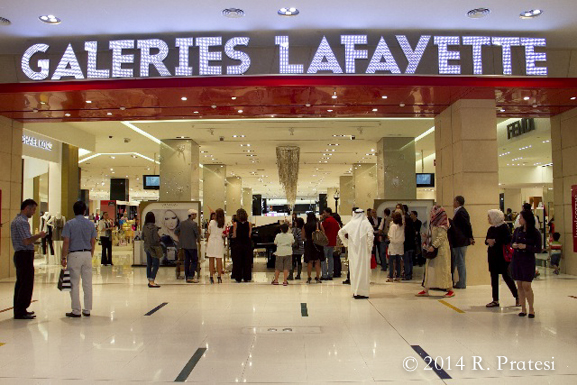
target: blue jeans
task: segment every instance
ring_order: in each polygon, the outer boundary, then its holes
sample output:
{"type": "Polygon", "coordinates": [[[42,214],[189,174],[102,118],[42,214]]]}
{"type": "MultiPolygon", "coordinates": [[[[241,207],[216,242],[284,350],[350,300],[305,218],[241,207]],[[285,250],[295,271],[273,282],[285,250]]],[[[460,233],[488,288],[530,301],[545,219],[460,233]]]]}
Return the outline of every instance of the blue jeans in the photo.
{"type": "Polygon", "coordinates": [[[402,255],[389,255],[389,273],[388,278],[393,279],[391,278],[395,278],[393,275],[395,269],[396,271],[396,278],[400,279],[401,275],[401,259],[402,255]]]}
{"type": "Polygon", "coordinates": [[[386,271],[387,269],[387,263],[386,252],[388,245],[386,241],[381,241],[379,244],[379,250],[381,266],[382,271],[386,271]]]}
{"type": "Polygon", "coordinates": [[[413,258],[414,250],[406,250],[403,257],[404,265],[404,279],[406,280],[410,280],[412,279],[413,269],[413,258]]]}
{"type": "Polygon", "coordinates": [[[150,252],[146,252],[147,258],[147,279],[150,280],[154,281],[158,272],[160,264],[160,260],[159,258],[155,258],[151,256],[150,252]]]}
{"type": "Polygon", "coordinates": [[[184,249],[185,259],[185,267],[184,265],[186,279],[190,279],[194,278],[194,274],[195,274],[198,262],[198,256],[197,249],[184,249]]]}
{"type": "Polygon", "coordinates": [[[465,258],[467,249],[467,245],[463,247],[452,248],[452,252],[453,264],[454,268],[458,270],[459,281],[453,285],[457,288],[466,288],[466,267],[465,258]]]}
{"type": "Polygon", "coordinates": [[[326,260],[322,262],[322,278],[332,278],[334,274],[334,258],[333,254],[334,250],[334,246],[324,246],[323,248],[325,259],[326,260]]]}

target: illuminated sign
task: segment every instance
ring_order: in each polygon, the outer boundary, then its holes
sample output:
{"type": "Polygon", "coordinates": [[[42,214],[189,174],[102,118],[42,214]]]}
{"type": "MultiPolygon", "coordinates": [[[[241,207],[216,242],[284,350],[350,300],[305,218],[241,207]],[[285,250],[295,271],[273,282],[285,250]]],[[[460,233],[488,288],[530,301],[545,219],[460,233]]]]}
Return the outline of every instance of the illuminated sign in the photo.
{"type": "Polygon", "coordinates": [[[25,144],[29,146],[49,151],[52,151],[53,147],[52,143],[48,141],[39,139],[31,136],[26,135],[22,135],[22,140],[23,144],[25,144]]]}
{"type": "MultiPolygon", "coordinates": [[[[542,38],[471,36],[438,36],[422,35],[410,42],[406,35],[399,35],[386,39],[382,36],[357,34],[353,35],[339,35],[340,40],[336,42],[323,35],[316,47],[306,47],[308,52],[314,52],[311,58],[292,59],[299,62],[291,62],[291,48],[289,35],[276,36],[266,46],[250,47],[251,37],[233,37],[225,41],[222,36],[202,37],[178,37],[169,43],[163,39],[123,40],[111,40],[103,45],[96,41],[85,41],[82,48],[69,43],[57,62],[51,62],[54,55],[49,44],[34,44],[27,49],[21,58],[21,69],[27,78],[32,80],[91,79],[206,76],[255,74],[416,74],[420,64],[425,61],[429,64],[434,61],[434,69],[425,70],[429,74],[452,75],[513,75],[513,54],[523,55],[524,59],[518,72],[528,76],[547,76],[546,40],[542,38]],[[260,68],[251,71],[252,61],[259,62],[260,68]],[[274,55],[266,56],[273,48],[274,55]]],[[[301,42],[296,49],[303,48],[301,42]]]]}

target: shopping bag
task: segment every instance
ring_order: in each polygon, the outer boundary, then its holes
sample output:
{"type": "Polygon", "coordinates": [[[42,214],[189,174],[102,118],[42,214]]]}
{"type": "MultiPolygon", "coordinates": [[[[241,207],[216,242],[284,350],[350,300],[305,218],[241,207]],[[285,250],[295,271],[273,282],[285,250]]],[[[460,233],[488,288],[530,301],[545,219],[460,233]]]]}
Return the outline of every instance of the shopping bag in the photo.
{"type": "Polygon", "coordinates": [[[375,269],[377,267],[377,263],[375,254],[372,254],[371,259],[371,269],[375,269]]]}
{"type": "Polygon", "coordinates": [[[514,252],[511,246],[507,244],[505,245],[503,245],[503,254],[505,261],[509,263],[510,262],[512,261],[513,253],[514,252]]]}
{"type": "Polygon", "coordinates": [[[57,287],[59,291],[71,291],[71,287],[70,274],[69,270],[65,269],[61,269],[57,287]]]}

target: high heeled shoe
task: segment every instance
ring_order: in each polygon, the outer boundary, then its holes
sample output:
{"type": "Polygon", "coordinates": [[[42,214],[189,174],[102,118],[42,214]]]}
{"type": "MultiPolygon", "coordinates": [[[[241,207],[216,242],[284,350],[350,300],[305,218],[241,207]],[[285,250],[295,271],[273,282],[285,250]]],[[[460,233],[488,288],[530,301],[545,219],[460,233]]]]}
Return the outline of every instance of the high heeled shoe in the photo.
{"type": "Polygon", "coordinates": [[[222,282],[222,278],[219,276],[217,279],[218,283],[221,284],[222,282]]]}
{"type": "Polygon", "coordinates": [[[210,277],[210,283],[213,284],[214,284],[214,278],[212,277],[210,277]]]}

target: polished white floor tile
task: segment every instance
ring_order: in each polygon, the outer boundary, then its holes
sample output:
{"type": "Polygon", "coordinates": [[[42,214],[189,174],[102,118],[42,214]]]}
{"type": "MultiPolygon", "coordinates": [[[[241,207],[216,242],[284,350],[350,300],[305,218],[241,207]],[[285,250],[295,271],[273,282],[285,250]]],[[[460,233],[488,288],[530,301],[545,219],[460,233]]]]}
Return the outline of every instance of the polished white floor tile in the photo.
{"type": "MultiPolygon", "coordinates": [[[[546,268],[534,284],[537,318],[533,320],[519,317],[505,285],[501,285],[502,308],[485,309],[491,293],[490,286],[469,287],[446,301],[466,313],[459,313],[438,301],[444,298],[416,298],[422,269],[417,268],[413,282],[386,283],[386,274],[373,271],[370,300],[354,300],[349,287],[341,283],[343,278],[317,284],[294,281],[287,287],[269,285],[273,272],[266,272],[259,260],[254,282],[238,284],[225,277],[223,284],[210,285],[204,269],[200,284],[187,284],[174,278],[174,268],[161,268],[158,277],[161,289],[150,289],[146,286],[145,269],[123,265],[94,268],[94,309],[90,318],[70,319],[63,316],[70,308],[69,295],[55,290],[58,267],[42,266],[37,269],[33,305],[38,318],[32,321],[13,320],[11,311],[0,313],[0,354],[0,384],[111,383],[173,382],[199,347],[207,349],[186,381],[200,383],[312,383],[319,384],[381,382],[386,383],[443,383],[410,346],[417,345],[434,357],[451,358],[452,368],[446,370],[454,384],[573,384],[577,381],[576,340],[577,298],[577,278],[566,276],[553,276],[546,268]],[[498,369],[500,355],[516,361],[555,360],[555,372],[498,369]],[[403,359],[413,356],[420,367],[411,373],[403,368],[403,359]],[[473,371],[473,356],[481,357],[485,371],[473,371]],[[144,315],[163,302],[169,303],[151,316],[144,315]],[[308,317],[301,315],[301,303],[307,304],[308,317]],[[456,365],[461,356],[466,366],[461,371],[456,365]]],[[[0,284],[0,310],[12,306],[13,280],[2,280],[0,284]]]]}

